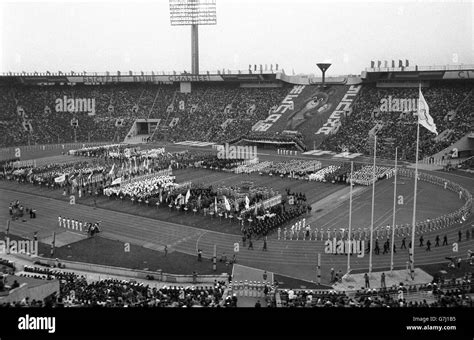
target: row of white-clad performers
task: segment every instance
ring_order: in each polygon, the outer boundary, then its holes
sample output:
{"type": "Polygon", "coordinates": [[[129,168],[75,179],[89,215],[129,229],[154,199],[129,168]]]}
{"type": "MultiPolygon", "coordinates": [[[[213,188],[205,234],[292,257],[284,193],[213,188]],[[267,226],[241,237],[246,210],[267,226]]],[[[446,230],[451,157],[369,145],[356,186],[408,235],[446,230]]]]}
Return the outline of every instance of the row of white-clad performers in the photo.
{"type": "MultiPolygon", "coordinates": [[[[339,239],[346,239],[348,236],[348,229],[346,228],[333,229],[311,228],[310,224],[306,224],[306,219],[304,218],[295,223],[290,227],[278,228],[278,240],[320,240],[336,238],[339,239]]],[[[362,239],[367,239],[369,235],[369,232],[367,228],[354,228],[352,234],[352,238],[361,240],[362,239]]],[[[376,239],[388,237],[389,230],[387,229],[380,230],[379,228],[374,231],[374,236],[376,239]]],[[[400,228],[396,230],[397,236],[408,234],[408,228],[404,229],[400,228]]]]}
{"type": "Polygon", "coordinates": [[[92,235],[96,233],[100,232],[99,226],[100,222],[101,221],[98,221],[94,223],[83,221],[81,221],[60,216],[58,218],[58,226],[64,228],[79,231],[83,231],[92,234],[92,235]]]}

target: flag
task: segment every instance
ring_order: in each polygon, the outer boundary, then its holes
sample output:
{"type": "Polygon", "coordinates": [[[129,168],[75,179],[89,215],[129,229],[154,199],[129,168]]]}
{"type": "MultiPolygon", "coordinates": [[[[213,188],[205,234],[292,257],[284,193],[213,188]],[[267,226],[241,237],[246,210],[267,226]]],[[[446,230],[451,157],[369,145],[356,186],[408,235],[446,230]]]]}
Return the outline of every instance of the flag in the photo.
{"type": "Polygon", "coordinates": [[[185,197],[185,204],[187,204],[189,199],[191,195],[190,193],[190,189],[188,189],[188,190],[185,197]]]}
{"type": "Polygon", "coordinates": [[[224,200],[225,207],[227,211],[230,211],[231,209],[229,202],[226,197],[227,196],[223,196],[224,200]]]}
{"type": "Polygon", "coordinates": [[[258,213],[258,203],[255,203],[255,206],[254,215],[257,215],[258,213]]]}
{"type": "Polygon", "coordinates": [[[114,174],[115,164],[116,163],[114,163],[109,173],[110,177],[111,176],[114,174]]]}
{"type": "Polygon", "coordinates": [[[163,202],[162,189],[163,188],[160,188],[159,195],[159,200],[161,204],[163,202]]]}
{"type": "Polygon", "coordinates": [[[55,232],[53,232],[53,236],[51,246],[51,257],[54,253],[55,243],[55,232]]]}
{"type": "Polygon", "coordinates": [[[121,184],[122,178],[120,177],[116,179],[110,184],[113,185],[121,184]]]}
{"type": "Polygon", "coordinates": [[[437,135],[438,135],[437,129],[433,119],[430,115],[429,112],[429,107],[421,91],[421,85],[419,89],[418,111],[418,123],[425,127],[427,129],[431,132],[437,135]]]}
{"type": "Polygon", "coordinates": [[[199,208],[201,208],[201,195],[199,195],[197,202],[198,209],[199,208]]]}
{"type": "Polygon", "coordinates": [[[55,183],[60,183],[64,182],[66,178],[65,175],[66,174],[64,174],[60,176],[55,178],[55,180],[54,178],[55,183]]]}
{"type": "Polygon", "coordinates": [[[217,195],[215,198],[215,208],[214,209],[216,214],[217,212],[217,195]]]}
{"type": "Polygon", "coordinates": [[[239,203],[237,199],[234,201],[235,211],[238,212],[239,210],[239,203]]]}
{"type": "Polygon", "coordinates": [[[245,198],[245,208],[248,209],[251,207],[249,205],[250,201],[248,197],[247,195],[245,198]]]}
{"type": "Polygon", "coordinates": [[[180,193],[175,200],[175,205],[177,205],[179,200],[182,198],[182,194],[180,193]]]}

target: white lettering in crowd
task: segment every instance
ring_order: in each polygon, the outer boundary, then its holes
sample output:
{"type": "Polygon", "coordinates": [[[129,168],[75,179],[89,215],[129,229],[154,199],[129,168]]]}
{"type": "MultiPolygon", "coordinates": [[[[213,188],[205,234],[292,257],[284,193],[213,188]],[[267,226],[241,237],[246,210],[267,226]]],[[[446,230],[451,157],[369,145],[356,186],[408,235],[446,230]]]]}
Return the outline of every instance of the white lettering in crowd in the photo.
{"type": "Polygon", "coordinates": [[[221,76],[217,75],[126,75],[112,76],[95,76],[73,77],[68,77],[69,81],[82,82],[87,85],[95,85],[111,83],[132,82],[148,82],[160,84],[168,84],[174,82],[188,82],[219,81],[223,80],[221,76]]]}
{"type": "Polygon", "coordinates": [[[266,119],[255,124],[252,130],[255,131],[265,132],[275,124],[287,110],[294,110],[294,100],[301,94],[305,87],[305,85],[295,85],[288,95],[285,97],[281,103],[266,119]]]}
{"type": "Polygon", "coordinates": [[[320,134],[328,135],[332,133],[336,133],[339,129],[341,124],[340,120],[341,116],[345,114],[345,112],[349,110],[354,98],[358,93],[361,87],[360,85],[352,85],[348,90],[336,108],[332,113],[325,124],[315,133],[320,134]]]}

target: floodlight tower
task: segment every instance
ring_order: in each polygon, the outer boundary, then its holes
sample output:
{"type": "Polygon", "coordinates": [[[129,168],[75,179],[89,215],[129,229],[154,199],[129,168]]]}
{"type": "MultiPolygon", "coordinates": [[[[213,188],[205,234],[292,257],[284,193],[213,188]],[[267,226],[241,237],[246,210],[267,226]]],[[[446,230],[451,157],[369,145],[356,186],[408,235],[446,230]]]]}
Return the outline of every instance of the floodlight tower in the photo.
{"type": "Polygon", "coordinates": [[[325,84],[325,73],[327,70],[331,65],[331,63],[317,63],[317,65],[321,71],[322,73],[322,85],[324,88],[325,84]]]}
{"type": "Polygon", "coordinates": [[[191,68],[192,74],[199,74],[199,54],[198,31],[198,25],[216,25],[217,21],[216,14],[216,0],[169,0],[170,8],[170,17],[172,26],[191,26],[191,68]]]}

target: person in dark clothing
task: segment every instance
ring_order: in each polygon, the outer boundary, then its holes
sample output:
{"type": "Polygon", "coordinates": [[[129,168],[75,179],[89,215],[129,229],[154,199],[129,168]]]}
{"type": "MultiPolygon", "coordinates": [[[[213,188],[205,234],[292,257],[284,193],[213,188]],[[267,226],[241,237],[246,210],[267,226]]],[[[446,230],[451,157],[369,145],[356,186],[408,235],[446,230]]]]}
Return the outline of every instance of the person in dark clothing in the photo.
{"type": "Polygon", "coordinates": [[[366,272],[364,276],[365,282],[365,288],[370,288],[370,284],[369,277],[367,273],[366,272]]]}
{"type": "Polygon", "coordinates": [[[198,251],[198,261],[201,262],[202,262],[202,251],[200,248],[198,251]]]}
{"type": "Polygon", "coordinates": [[[448,239],[446,234],[443,239],[443,245],[442,243],[443,246],[448,245],[448,239]]]}
{"type": "Polygon", "coordinates": [[[431,243],[429,239],[426,244],[427,246],[426,251],[431,251],[430,247],[431,245],[431,243]]]}
{"type": "Polygon", "coordinates": [[[402,240],[401,249],[406,249],[406,239],[405,236],[402,240]]]}
{"type": "Polygon", "coordinates": [[[438,234],[435,239],[435,247],[438,247],[439,245],[439,243],[440,239],[438,234]]]}
{"type": "Polygon", "coordinates": [[[263,244],[262,252],[263,251],[267,251],[267,243],[266,239],[264,239],[263,244]]]}
{"type": "Polygon", "coordinates": [[[462,232],[463,231],[459,230],[458,235],[458,242],[461,242],[462,240],[462,232]]]}
{"type": "Polygon", "coordinates": [[[375,247],[374,251],[376,255],[377,254],[378,255],[380,251],[379,245],[378,244],[378,240],[376,240],[375,243],[375,247]]]}
{"type": "Polygon", "coordinates": [[[258,299],[255,305],[255,308],[260,308],[261,306],[260,302],[258,299]]]}
{"type": "Polygon", "coordinates": [[[248,248],[249,250],[252,249],[253,251],[253,243],[251,239],[249,239],[249,244],[248,248]]]}
{"type": "Polygon", "coordinates": [[[420,243],[419,244],[420,247],[423,247],[424,243],[424,239],[422,234],[419,239],[420,243]]]}

